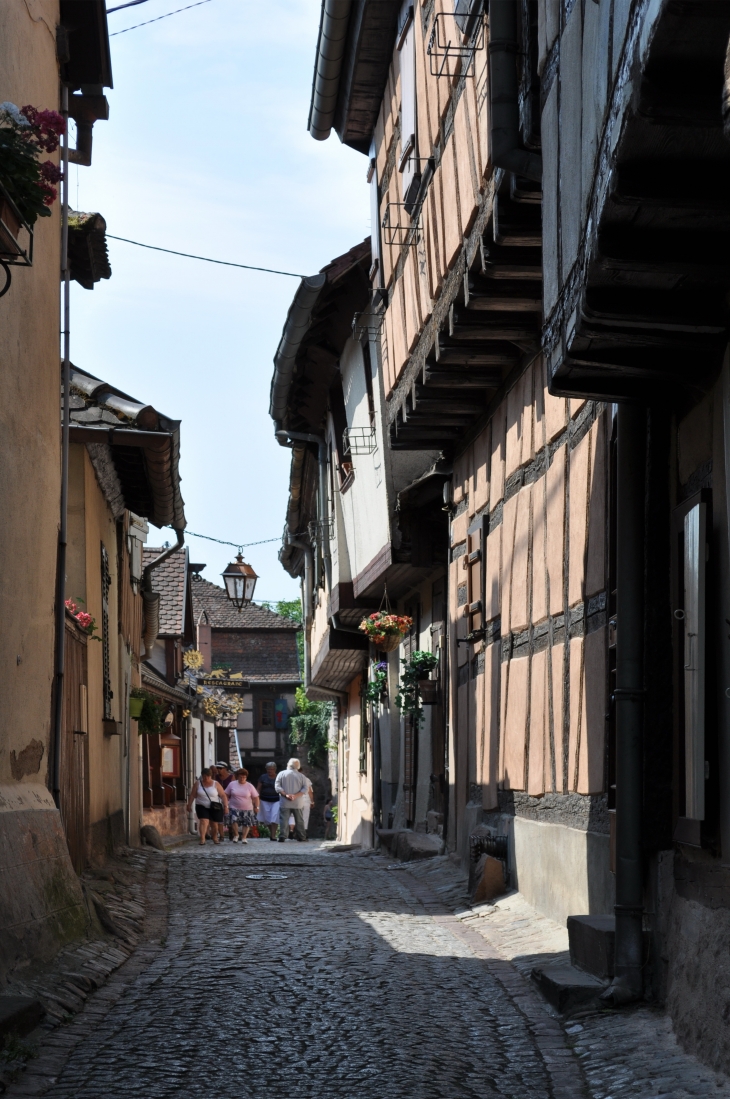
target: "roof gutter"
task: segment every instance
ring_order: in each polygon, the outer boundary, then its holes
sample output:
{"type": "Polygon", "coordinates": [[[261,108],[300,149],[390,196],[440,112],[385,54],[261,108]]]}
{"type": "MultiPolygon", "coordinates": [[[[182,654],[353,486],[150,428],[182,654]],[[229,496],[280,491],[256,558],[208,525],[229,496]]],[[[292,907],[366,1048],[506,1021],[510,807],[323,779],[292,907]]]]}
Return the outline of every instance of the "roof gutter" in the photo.
{"type": "Polygon", "coordinates": [[[517,6],[514,0],[489,0],[489,44],[490,130],[493,165],[539,183],[542,179],[542,163],[541,156],[522,147],[520,136],[517,63],[518,50],[516,14],[517,6]]]}
{"type": "Polygon", "coordinates": [[[339,90],[340,77],[346,46],[346,40],[352,0],[322,0],[322,6],[308,125],[308,130],[316,140],[326,140],[329,136],[333,125],[339,90]]]}
{"type": "Polygon", "coordinates": [[[313,276],[303,278],[297,291],[289,311],[281,340],[274,358],[275,372],[272,380],[269,411],[278,432],[286,415],[288,397],[297,357],[302,341],[310,325],[313,311],[320,294],[327,281],[326,274],[320,273],[313,276]]]}

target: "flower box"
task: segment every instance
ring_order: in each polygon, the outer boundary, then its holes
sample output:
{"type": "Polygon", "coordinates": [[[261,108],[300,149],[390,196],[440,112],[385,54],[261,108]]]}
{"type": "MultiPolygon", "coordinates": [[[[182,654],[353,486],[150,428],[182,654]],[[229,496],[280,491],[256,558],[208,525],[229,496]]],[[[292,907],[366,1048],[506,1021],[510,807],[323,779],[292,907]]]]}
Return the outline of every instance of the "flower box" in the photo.
{"type": "Polygon", "coordinates": [[[418,688],[421,699],[423,705],[436,705],[440,701],[439,692],[439,685],[438,680],[428,679],[422,679],[418,681],[418,688]]]}
{"type": "Polygon", "coordinates": [[[0,258],[12,260],[25,254],[18,240],[23,220],[18,209],[6,193],[0,191],[0,258]]]}

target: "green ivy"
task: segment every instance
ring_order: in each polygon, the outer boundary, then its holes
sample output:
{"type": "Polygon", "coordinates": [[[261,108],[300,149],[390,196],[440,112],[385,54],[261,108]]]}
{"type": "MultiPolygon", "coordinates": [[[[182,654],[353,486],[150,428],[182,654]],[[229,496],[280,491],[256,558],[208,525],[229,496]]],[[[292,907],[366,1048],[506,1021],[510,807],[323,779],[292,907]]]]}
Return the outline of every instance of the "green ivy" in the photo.
{"type": "Polygon", "coordinates": [[[296,688],[296,713],[291,716],[289,738],[292,744],[306,746],[308,751],[307,757],[310,764],[325,756],[330,745],[329,734],[333,706],[332,702],[309,701],[303,688],[296,688]]]}
{"type": "Polygon", "coordinates": [[[424,718],[423,709],[418,684],[419,680],[428,678],[429,674],[438,664],[438,657],[434,654],[420,650],[416,650],[411,654],[410,658],[401,660],[404,667],[400,680],[399,689],[396,699],[396,703],[403,714],[412,714],[415,726],[419,726],[424,718]]]}

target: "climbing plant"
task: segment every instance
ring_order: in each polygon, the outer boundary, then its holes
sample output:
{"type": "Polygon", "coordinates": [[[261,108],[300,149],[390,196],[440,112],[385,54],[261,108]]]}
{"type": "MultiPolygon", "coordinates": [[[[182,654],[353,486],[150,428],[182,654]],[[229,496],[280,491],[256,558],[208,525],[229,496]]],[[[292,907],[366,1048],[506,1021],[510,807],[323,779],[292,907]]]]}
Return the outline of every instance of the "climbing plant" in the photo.
{"type": "Polygon", "coordinates": [[[364,687],[363,692],[364,697],[369,701],[373,703],[378,703],[387,698],[387,662],[382,661],[372,665],[372,674],[370,679],[364,687]]]}
{"type": "Polygon", "coordinates": [[[324,756],[330,746],[329,735],[333,704],[325,701],[310,701],[301,687],[296,689],[296,713],[291,716],[289,737],[291,744],[306,746],[308,762],[313,763],[324,756]]]}

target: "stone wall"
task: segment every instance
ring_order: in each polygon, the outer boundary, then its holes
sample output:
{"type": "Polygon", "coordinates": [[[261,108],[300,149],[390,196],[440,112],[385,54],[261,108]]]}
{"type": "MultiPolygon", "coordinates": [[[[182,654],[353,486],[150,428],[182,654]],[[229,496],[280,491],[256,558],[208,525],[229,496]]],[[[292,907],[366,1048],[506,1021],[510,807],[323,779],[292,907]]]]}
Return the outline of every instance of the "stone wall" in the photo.
{"type": "Polygon", "coordinates": [[[60,947],[83,934],[89,922],[89,916],[79,882],[72,867],[59,813],[48,790],[41,784],[0,785],[0,986],[31,958],[38,962],[48,961],[60,947]]]}

